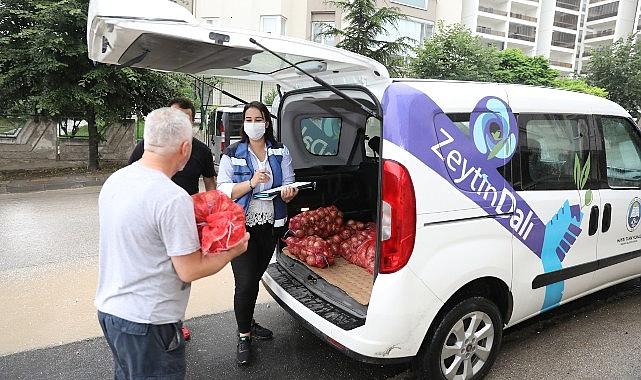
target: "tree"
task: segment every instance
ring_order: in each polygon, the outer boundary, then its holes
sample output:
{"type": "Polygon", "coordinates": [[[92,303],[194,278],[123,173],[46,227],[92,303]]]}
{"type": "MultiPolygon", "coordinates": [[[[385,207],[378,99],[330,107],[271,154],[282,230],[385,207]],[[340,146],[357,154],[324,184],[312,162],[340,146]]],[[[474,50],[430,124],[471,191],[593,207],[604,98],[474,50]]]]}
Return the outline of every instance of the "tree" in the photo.
{"type": "Polygon", "coordinates": [[[564,89],[572,91],[585,93],[602,97],[608,97],[608,92],[602,88],[588,85],[586,81],[582,79],[564,78],[559,77],[554,80],[553,87],[564,89]]]}
{"type": "Polygon", "coordinates": [[[0,10],[0,70],[0,97],[3,101],[0,111],[9,112],[24,112],[50,118],[67,117],[82,117],[87,121],[89,134],[89,169],[98,169],[98,137],[97,123],[114,123],[135,114],[141,115],[163,105],[172,97],[185,94],[189,85],[182,76],[173,76],[151,71],[98,64],[94,65],[88,58],[86,43],[86,29],[88,0],[3,0],[0,10]]]}
{"type": "Polygon", "coordinates": [[[608,48],[600,49],[594,51],[587,65],[587,80],[590,85],[601,87],[608,92],[608,98],[624,107],[633,117],[639,117],[641,113],[641,38],[630,37],[619,40],[608,48]]]}
{"type": "Polygon", "coordinates": [[[550,68],[549,61],[545,57],[539,56],[531,57],[526,55],[521,50],[512,48],[504,50],[498,53],[499,60],[497,69],[494,74],[494,79],[496,82],[521,84],[543,86],[553,86],[555,80],[560,75],[557,71],[550,68]]]}
{"type": "Polygon", "coordinates": [[[479,81],[492,81],[498,68],[499,60],[496,48],[485,46],[479,37],[473,36],[470,30],[460,24],[446,25],[442,22],[438,22],[436,33],[421,46],[416,49],[416,57],[410,60],[410,75],[419,78],[445,79],[479,81]]]}
{"type": "Polygon", "coordinates": [[[411,48],[412,38],[402,37],[392,41],[385,41],[382,37],[388,34],[388,28],[396,28],[399,20],[403,20],[407,17],[399,12],[398,8],[390,7],[382,7],[377,9],[374,0],[326,0],[327,3],[335,6],[344,12],[344,18],[348,25],[343,29],[325,26],[322,35],[333,35],[342,39],[336,46],[371,58],[386,66],[393,77],[403,69],[403,62],[402,58],[411,48]]]}

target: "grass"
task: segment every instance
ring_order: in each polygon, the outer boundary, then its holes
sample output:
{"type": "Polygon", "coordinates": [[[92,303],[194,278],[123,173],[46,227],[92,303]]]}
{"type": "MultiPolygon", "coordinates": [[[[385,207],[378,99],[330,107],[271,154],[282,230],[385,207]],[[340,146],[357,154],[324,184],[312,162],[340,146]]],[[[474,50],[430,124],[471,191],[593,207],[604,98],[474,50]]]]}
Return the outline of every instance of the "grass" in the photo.
{"type": "Polygon", "coordinates": [[[18,129],[24,126],[26,119],[17,117],[0,117],[0,134],[12,134],[18,129]]]}

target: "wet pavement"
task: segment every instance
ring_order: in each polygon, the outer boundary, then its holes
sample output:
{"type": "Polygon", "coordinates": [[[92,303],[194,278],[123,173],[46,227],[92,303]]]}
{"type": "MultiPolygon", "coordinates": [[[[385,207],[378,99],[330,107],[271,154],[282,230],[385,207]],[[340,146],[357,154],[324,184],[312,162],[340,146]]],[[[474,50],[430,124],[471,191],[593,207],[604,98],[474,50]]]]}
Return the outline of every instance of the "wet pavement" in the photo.
{"type": "MultiPolygon", "coordinates": [[[[99,191],[98,187],[24,194],[0,195],[0,306],[0,332],[0,379],[103,379],[112,377],[111,355],[100,333],[92,303],[97,271],[98,226],[96,205],[99,191]]],[[[641,379],[641,317],[641,281],[637,279],[600,292],[514,327],[506,332],[502,350],[488,379],[641,379]]],[[[234,319],[231,311],[233,279],[227,267],[221,274],[194,284],[187,316],[194,337],[187,347],[188,379],[405,379],[413,376],[406,366],[384,367],[359,363],[343,355],[313,335],[263,293],[255,315],[260,323],[274,330],[276,338],[269,342],[256,342],[256,362],[248,368],[237,368],[234,362],[234,319]]]]}

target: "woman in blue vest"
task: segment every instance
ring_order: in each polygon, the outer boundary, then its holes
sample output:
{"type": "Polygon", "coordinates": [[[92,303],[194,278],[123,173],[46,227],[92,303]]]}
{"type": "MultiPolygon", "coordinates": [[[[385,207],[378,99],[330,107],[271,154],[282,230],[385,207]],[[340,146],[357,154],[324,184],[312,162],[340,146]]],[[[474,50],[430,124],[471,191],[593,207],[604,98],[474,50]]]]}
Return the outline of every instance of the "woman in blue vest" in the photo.
{"type": "Polygon", "coordinates": [[[251,339],[267,340],[273,337],[272,331],[257,324],[253,318],[254,309],[259,289],[259,282],[268,265],[273,253],[279,233],[285,225],[287,214],[286,203],[292,200],[297,194],[298,190],[291,187],[284,188],[279,196],[271,200],[256,200],[251,195],[265,190],[293,183],[295,179],[291,157],[287,148],[275,140],[270,114],[266,106],[259,102],[251,102],[246,105],[243,112],[244,124],[241,141],[228,147],[221,158],[217,180],[218,189],[232,198],[245,209],[246,227],[251,236],[246,253],[231,261],[235,280],[234,309],[238,327],[237,361],[239,365],[248,364],[251,358],[251,339]]]}

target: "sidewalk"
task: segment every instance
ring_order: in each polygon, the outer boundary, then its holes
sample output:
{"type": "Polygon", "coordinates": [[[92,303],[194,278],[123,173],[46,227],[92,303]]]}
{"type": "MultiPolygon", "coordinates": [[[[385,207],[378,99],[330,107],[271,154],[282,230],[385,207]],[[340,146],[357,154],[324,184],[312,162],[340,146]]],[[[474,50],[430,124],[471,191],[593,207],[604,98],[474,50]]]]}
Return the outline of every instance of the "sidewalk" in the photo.
{"type": "Polygon", "coordinates": [[[80,188],[92,186],[101,186],[111,174],[125,164],[115,163],[102,163],[102,169],[98,171],[88,171],[84,166],[85,162],[48,161],[21,162],[3,162],[0,166],[0,194],[33,192],[40,191],[65,189],[80,188]]]}

